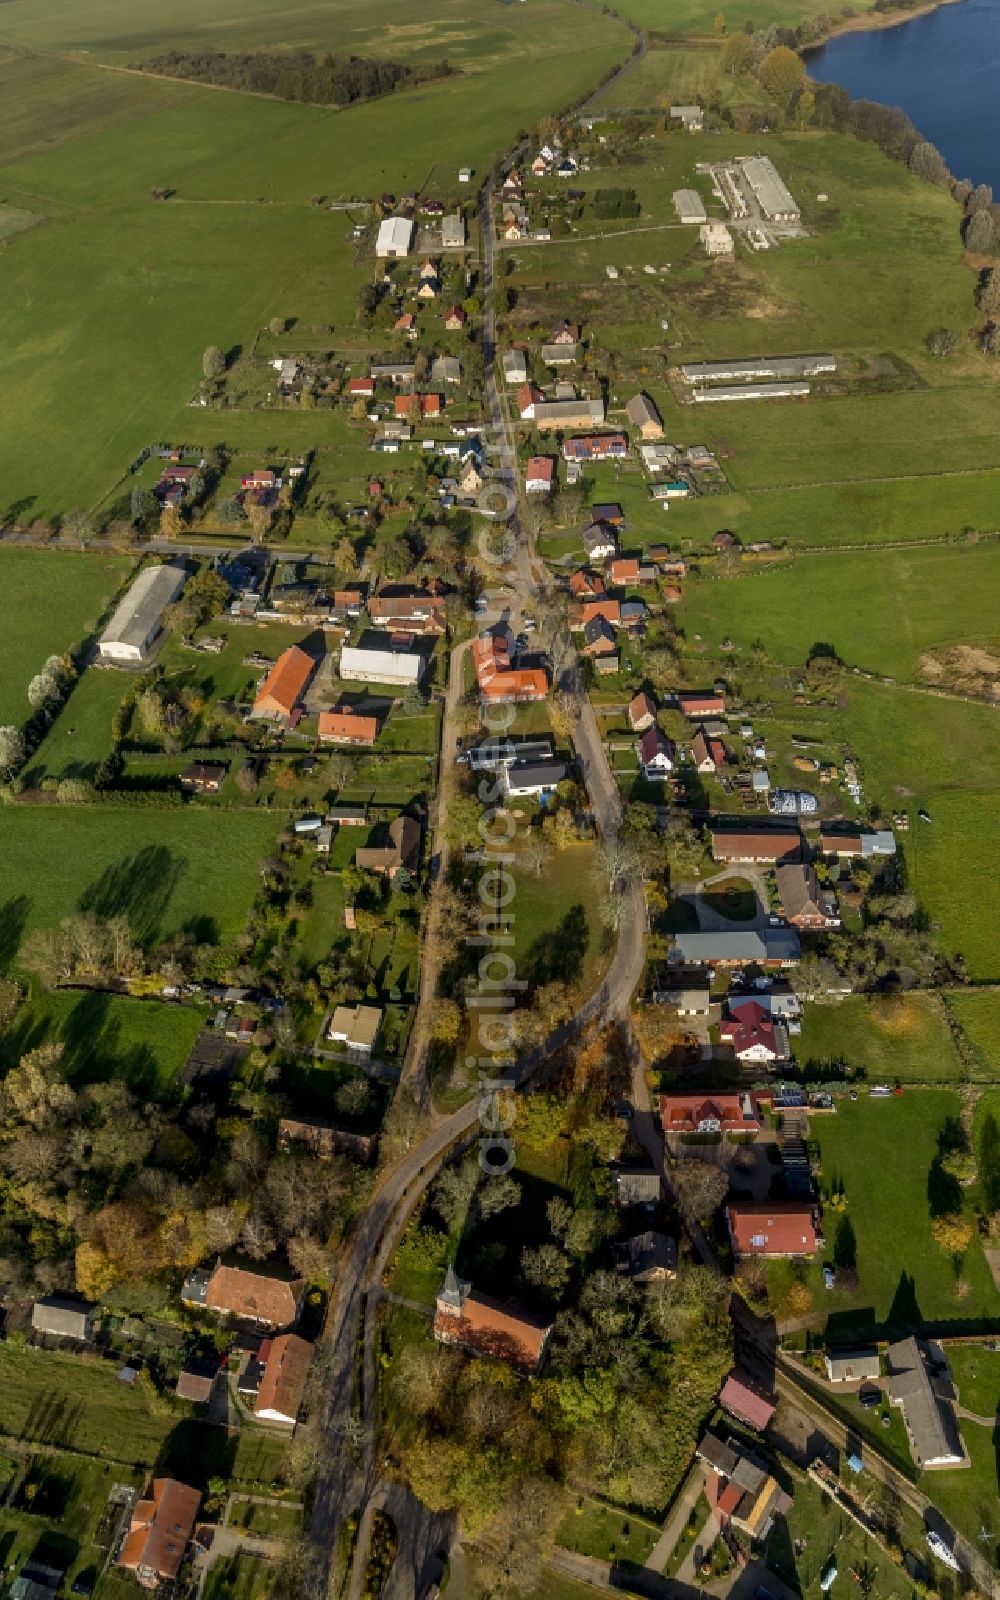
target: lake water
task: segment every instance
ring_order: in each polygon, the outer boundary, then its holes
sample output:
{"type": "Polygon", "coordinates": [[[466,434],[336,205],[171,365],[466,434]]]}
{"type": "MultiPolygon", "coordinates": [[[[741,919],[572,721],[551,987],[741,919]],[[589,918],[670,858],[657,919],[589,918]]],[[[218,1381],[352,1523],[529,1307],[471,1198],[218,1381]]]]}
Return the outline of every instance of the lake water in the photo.
{"type": "Polygon", "coordinates": [[[839,83],[855,98],[863,98],[902,108],[922,134],[939,148],[954,176],[992,185],[995,197],[1000,198],[1000,119],[998,115],[1000,71],[1000,0],[957,0],[892,28],[841,35],[807,57],[808,72],[818,81],[839,83]]]}

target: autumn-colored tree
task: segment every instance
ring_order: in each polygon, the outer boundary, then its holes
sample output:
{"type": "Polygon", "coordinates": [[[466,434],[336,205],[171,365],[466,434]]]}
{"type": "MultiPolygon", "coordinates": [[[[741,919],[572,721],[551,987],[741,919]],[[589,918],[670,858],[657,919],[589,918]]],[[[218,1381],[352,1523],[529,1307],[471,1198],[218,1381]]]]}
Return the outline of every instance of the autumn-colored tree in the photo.
{"type": "Polygon", "coordinates": [[[959,1213],[948,1213],[931,1219],[931,1232],[939,1247],[955,1258],[962,1256],[968,1247],[973,1233],[972,1223],[959,1213]]]}
{"type": "Polygon", "coordinates": [[[769,51],[761,63],[758,72],[760,82],[770,96],[781,105],[787,104],[792,95],[802,88],[805,80],[805,67],[802,59],[796,51],[786,46],[780,45],[769,51]]]}
{"type": "Polygon", "coordinates": [[[725,72],[736,77],[743,76],[751,71],[756,59],[757,51],[752,37],[742,32],[727,36],[722,48],[721,55],[722,68],[725,72]]]}

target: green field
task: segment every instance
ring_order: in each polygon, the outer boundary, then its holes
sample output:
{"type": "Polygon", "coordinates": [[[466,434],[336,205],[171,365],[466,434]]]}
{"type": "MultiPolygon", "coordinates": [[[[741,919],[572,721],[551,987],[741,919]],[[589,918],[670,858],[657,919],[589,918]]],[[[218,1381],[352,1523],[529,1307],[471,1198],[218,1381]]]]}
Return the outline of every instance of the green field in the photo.
{"type": "Polygon", "coordinates": [[[786,564],[750,571],[734,581],[688,581],[676,616],[689,636],[698,633],[712,648],[727,637],[743,648],[760,638],[774,659],[801,666],[817,641],[831,645],[847,664],[891,675],[901,680],[921,681],[920,658],[924,651],[961,642],[989,648],[999,636],[989,632],[992,619],[984,615],[985,632],[979,634],[974,626],[982,595],[1000,586],[1000,544],[974,547],[936,547],[926,550],[849,552],[804,556],[786,564]],[[885,606],[886,593],[892,593],[892,606],[885,606]]]}
{"type": "Polygon", "coordinates": [[[74,778],[92,781],[99,763],[109,754],[112,740],[112,718],[131,683],[117,670],[101,670],[91,667],[83,673],[64,707],[24,773],[25,784],[30,787],[39,784],[43,778],[55,779],[74,778]]]}
{"type": "Polygon", "coordinates": [[[4,850],[0,860],[0,967],[14,958],[24,933],[38,927],[51,927],[77,909],[90,909],[104,916],[126,913],[134,933],[146,943],[185,928],[211,943],[229,941],[241,928],[256,888],[256,867],[276,840],[278,818],[243,811],[228,813],[224,821],[205,810],[167,811],[95,806],[84,808],[17,808],[4,813],[4,850]]]}
{"type": "Polygon", "coordinates": [[[663,104],[663,97],[676,104],[765,105],[768,97],[754,79],[747,77],[736,79],[722,71],[719,47],[711,42],[685,47],[673,46],[663,49],[649,48],[641,62],[599,96],[598,103],[602,109],[657,109],[663,104]]]}
{"type": "Polygon", "coordinates": [[[72,1082],[92,1082],[114,1077],[124,1078],[138,1093],[167,1092],[181,1070],[204,1020],[201,1014],[191,1009],[149,1000],[130,999],[101,992],[58,991],[35,994],[21,1007],[12,1026],[0,1038],[0,1065],[6,1068],[42,1043],[61,1042],[64,1046],[64,1066],[72,1082]]]}
{"type": "Polygon", "coordinates": [[[1000,1411],[1000,1353],[983,1345],[963,1345],[953,1344],[946,1349],[953,1379],[959,1391],[959,1401],[962,1406],[982,1416],[993,1417],[1000,1411]]]}
{"type": "Polygon", "coordinates": [[[873,1100],[864,1094],[855,1102],[839,1099],[836,1116],[812,1119],[810,1137],[819,1145],[822,1194],[841,1185],[849,1203],[842,1219],[828,1206],[823,1216],[827,1239],[825,1259],[835,1259],[838,1249],[838,1227],[853,1230],[860,1287],[852,1296],[819,1290],[821,1309],[836,1314],[850,1311],[844,1331],[859,1328],[869,1316],[873,1324],[888,1330],[910,1331],[921,1321],[934,1324],[997,1316],[999,1301],[978,1238],[975,1234],[957,1275],[951,1259],[935,1243],[930,1232],[930,1207],[940,1187],[933,1171],[938,1151],[938,1136],[949,1118],[957,1118],[961,1104],[957,1092],[915,1089],[888,1100],[873,1100]]]}
{"type": "Polygon", "coordinates": [[[69,552],[47,552],[10,548],[0,550],[0,592],[3,598],[3,624],[0,630],[0,723],[22,723],[32,712],[27,697],[28,683],[51,653],[61,654],[76,646],[92,631],[126,577],[130,563],[120,558],[69,552]]]}
{"type": "Polygon", "coordinates": [[[844,1061],[849,1068],[864,1067],[869,1082],[957,1082],[963,1070],[950,1034],[940,996],[932,993],[913,992],[891,1002],[857,995],[848,997],[835,1006],[807,1006],[800,1036],[796,1043],[796,1057],[803,1063],[844,1061]]]}
{"type": "Polygon", "coordinates": [[[984,1076],[1000,1082],[1000,991],[986,990],[982,992],[961,992],[949,994],[946,1001],[948,1008],[961,1026],[970,1045],[979,1058],[984,1076]]]}

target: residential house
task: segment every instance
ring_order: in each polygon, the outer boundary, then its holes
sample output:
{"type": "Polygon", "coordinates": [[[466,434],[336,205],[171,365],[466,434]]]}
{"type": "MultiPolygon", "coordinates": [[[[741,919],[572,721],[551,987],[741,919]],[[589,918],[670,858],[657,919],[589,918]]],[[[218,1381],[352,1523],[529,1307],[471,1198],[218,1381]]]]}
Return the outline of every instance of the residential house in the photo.
{"type": "Polygon", "coordinates": [[[644,601],[637,599],[626,599],[621,601],[620,610],[620,618],[622,627],[631,635],[637,637],[643,637],[648,611],[644,601]]]}
{"type": "Polygon", "coordinates": [[[833,825],[823,825],[820,831],[819,848],[821,853],[844,858],[859,858],[868,859],[896,855],[896,842],[892,830],[875,830],[833,825]]]}
{"type": "Polygon", "coordinates": [[[512,386],[524,384],[527,380],[528,372],[526,355],[521,349],[513,349],[504,353],[503,360],[503,371],[506,384],[512,386]]]}
{"type": "Polygon", "coordinates": [[[441,228],[441,239],[442,247],[446,249],[459,249],[464,248],[466,241],[466,225],[464,216],[459,212],[442,217],[441,228]]]}
{"type": "Polygon", "coordinates": [[[641,736],[639,746],[639,756],[643,777],[648,781],[652,780],[661,781],[666,779],[674,769],[675,761],[675,749],[672,743],[656,725],[648,728],[641,736]]]}
{"type": "Polygon", "coordinates": [[[550,795],[567,776],[566,763],[556,760],[525,760],[521,759],[505,765],[503,771],[504,790],[510,798],[538,798],[550,795]]]}
{"type": "Polygon", "coordinates": [[[410,219],[402,217],[389,217],[382,221],[379,227],[376,239],[376,256],[381,259],[406,257],[411,250],[415,229],[414,224],[410,219]]]}
{"type": "Polygon", "coordinates": [[[413,383],[415,375],[415,364],[411,362],[392,360],[378,363],[373,363],[370,368],[370,374],[374,383],[387,382],[396,387],[400,387],[413,383]]]}
{"type": "Polygon", "coordinates": [[[581,541],[588,559],[599,561],[610,560],[617,552],[617,545],[614,533],[603,523],[593,523],[582,532],[581,541]]]}
{"type": "Polygon", "coordinates": [[[728,1376],[719,1394],[719,1403],[730,1414],[759,1432],[764,1432],[776,1410],[776,1402],[767,1396],[756,1386],[734,1369],[728,1376]]]}
{"type": "Polygon", "coordinates": [[[350,1050],[366,1055],[371,1054],[382,1023],[382,1012],[380,1008],[359,1003],[353,1006],[339,1005],[334,1009],[326,1031],[326,1037],[330,1042],[344,1044],[350,1050]]]}
{"type": "Polygon", "coordinates": [[[581,330],[579,326],[564,319],[556,325],[549,337],[548,343],[565,347],[576,345],[579,341],[581,330]]]}
{"type": "Polygon", "coordinates": [[[473,643],[473,658],[481,700],[489,704],[530,702],[546,699],[549,688],[549,681],[545,671],[539,667],[513,667],[510,662],[511,642],[509,634],[501,629],[480,635],[473,643]]]}
{"type": "Polygon", "coordinates": [[[734,1255],[737,1260],[749,1256],[772,1258],[812,1258],[823,1243],[817,1210],[813,1205],[791,1202],[740,1203],[727,1205],[726,1218],[734,1255]]]}
{"type": "Polygon", "coordinates": [[[602,616],[594,616],[583,627],[584,641],[582,653],[590,658],[607,656],[616,652],[616,637],[614,627],[602,616]]]}
{"type": "Polygon", "coordinates": [[[356,377],[350,379],[348,385],[348,393],[350,397],[370,398],[374,397],[376,384],[374,377],[356,377]]]}
{"type": "Polygon", "coordinates": [[[445,599],[426,588],[405,583],[391,583],[383,585],[376,595],[369,597],[367,611],[372,627],[381,630],[404,631],[409,634],[440,636],[446,629],[445,599]]]}
{"type": "Polygon", "coordinates": [[[685,132],[695,133],[704,131],[704,110],[698,105],[672,105],[669,110],[669,115],[672,120],[679,120],[685,132]]]}
{"type": "Polygon", "coordinates": [[[549,761],[553,756],[551,737],[520,739],[492,736],[460,754],[456,759],[459,763],[468,765],[472,773],[495,772],[516,761],[549,761]]]}
{"type": "Polygon", "coordinates": [[[643,1285],[653,1282],[662,1282],[676,1277],[677,1257],[677,1246],[675,1240],[659,1232],[648,1230],[613,1246],[616,1269],[626,1275],[632,1282],[643,1285]]]}
{"type": "Polygon", "coordinates": [[[776,881],[783,914],[788,922],[801,930],[815,930],[834,929],[841,925],[832,891],[821,889],[815,871],[811,865],[800,861],[779,865],[776,872],[776,881]]]}
{"type": "Polygon", "coordinates": [[[677,705],[681,712],[690,719],[697,720],[707,716],[724,715],[726,707],[724,693],[715,691],[679,691],[675,697],[677,705]]]}
{"type": "Polygon", "coordinates": [[[845,1350],[827,1350],[824,1359],[828,1381],[836,1383],[856,1383],[878,1381],[881,1375],[880,1357],[877,1348],[871,1347],[845,1350]]]}
{"type": "Polygon", "coordinates": [[[36,1300],[32,1307],[31,1325],[33,1332],[49,1336],[83,1342],[88,1342],[93,1338],[97,1307],[87,1302],[66,1297],[53,1295],[36,1300]]]}
{"type": "Polygon", "coordinates": [[[576,364],[579,358],[579,346],[575,343],[544,343],[541,347],[541,358],[546,365],[554,368],[576,364]]]}
{"type": "Polygon", "coordinates": [[[768,926],[760,929],[682,933],[675,934],[668,958],[671,965],[702,967],[740,967],[753,964],[766,968],[784,968],[795,965],[800,960],[801,950],[797,931],[787,926],[768,926]]]}
{"type": "Polygon", "coordinates": [[[662,438],[663,432],[662,418],[650,397],[644,393],[639,393],[627,402],[626,412],[630,422],[639,432],[642,439],[649,440],[662,438]]]}
{"type": "Polygon", "coordinates": [[[482,489],[486,480],[476,465],[475,460],[470,456],[461,470],[458,481],[459,494],[466,499],[474,498],[482,489]]]}
{"type": "Polygon", "coordinates": [[[321,743],[368,747],[374,746],[379,730],[378,719],[374,716],[360,714],[348,705],[335,709],[321,712],[318,721],[318,733],[321,743]]]}
{"type": "Polygon", "coordinates": [[[198,1404],[206,1404],[210,1401],[221,1369],[219,1357],[209,1360],[191,1356],[185,1362],[178,1376],[174,1392],[181,1399],[198,1404]]]}
{"type": "Polygon", "coordinates": [[[614,627],[619,626],[621,619],[621,603],[618,599],[609,597],[583,599],[580,608],[579,621],[574,625],[584,628],[596,618],[601,618],[614,627]]]}
{"type": "Polygon", "coordinates": [[[393,331],[404,335],[408,339],[412,341],[417,339],[419,330],[416,316],[411,312],[399,314],[393,326],[393,331]]]}
{"type": "Polygon", "coordinates": [[[570,427],[590,427],[600,425],[606,419],[603,398],[583,398],[539,400],[534,403],[533,416],[537,428],[541,431],[561,430],[570,427]]]}
{"type": "Polygon", "coordinates": [[[912,1455],[916,1466],[922,1470],[964,1465],[967,1458],[959,1434],[954,1411],[954,1391],[947,1378],[947,1368],[942,1372],[932,1357],[926,1344],[911,1336],[888,1346],[886,1356],[888,1378],[885,1386],[891,1403],[901,1410],[912,1455]]]}
{"type": "Polygon", "coordinates": [[[377,1152],[378,1134],[364,1135],[317,1118],[280,1118],[278,1128],[278,1147],[283,1150],[294,1144],[305,1146],[317,1159],[327,1160],[342,1152],[359,1161],[370,1164],[377,1152]]]}
{"type": "Polygon", "coordinates": [[[269,1341],[254,1405],[254,1414],[259,1420],[294,1427],[300,1410],[314,1349],[313,1345],[296,1334],[288,1333],[269,1341]]]}
{"type": "Polygon", "coordinates": [[[710,987],[690,985],[682,987],[652,990],[650,997],[652,1002],[673,1007],[681,1017],[706,1017],[710,1015],[712,1000],[710,987]]]}
{"type": "Polygon", "coordinates": [[[711,845],[714,858],[719,861],[738,863],[771,863],[798,859],[801,851],[802,836],[797,824],[780,824],[751,827],[719,820],[710,826],[711,845]]]}
{"type": "Polygon", "coordinates": [[[298,646],[291,646],[280,655],[258,690],[251,713],[253,719],[275,722],[287,727],[292,725],[302,696],[316,668],[316,661],[298,646]]]}
{"type": "Polygon", "coordinates": [[[710,1431],[704,1435],[697,1448],[697,1454],[713,1474],[707,1486],[709,1503],[724,1530],[730,1523],[756,1541],[765,1541],[777,1516],[782,1516],[791,1508],[791,1497],[783,1491],[771,1472],[735,1439],[726,1441],[710,1431]]]}
{"type": "Polygon", "coordinates": [[[627,715],[630,728],[637,733],[642,733],[649,729],[655,723],[656,713],[656,705],[649,693],[645,691],[639,691],[632,699],[627,709],[627,715]]]}
{"type": "Polygon", "coordinates": [[[660,1121],[665,1135],[759,1134],[765,1124],[757,1096],[752,1090],[727,1092],[681,1093],[662,1093],[659,1098],[660,1121]]]}
{"type": "Polygon", "coordinates": [[[612,560],[609,570],[609,575],[612,583],[624,587],[654,582],[656,577],[655,568],[635,557],[617,557],[612,560]]]}
{"type": "Polygon", "coordinates": [[[619,672],[621,665],[619,652],[598,655],[592,658],[596,675],[600,677],[613,675],[619,672]]]}
{"type": "Polygon", "coordinates": [[[419,281],[423,282],[428,281],[438,281],[440,273],[439,263],[431,258],[425,258],[420,266],[419,273],[419,281]]]}
{"type": "Polygon", "coordinates": [[[196,1268],[189,1273],[181,1289],[181,1302],[187,1305],[275,1329],[291,1327],[300,1315],[306,1288],[306,1282],[289,1273],[269,1270],[262,1264],[228,1264],[220,1256],[212,1268],[196,1268]]]}
{"type": "Polygon", "coordinates": [[[397,419],[424,420],[440,416],[443,409],[443,397],[438,393],[411,393],[396,396],[394,400],[394,412],[397,419]]]}
{"type": "Polygon", "coordinates": [[[365,638],[358,646],[343,646],[337,671],[342,680],[404,687],[419,684],[426,667],[425,657],[415,650],[412,632],[396,634],[384,645],[369,644],[365,638]]]}
{"type": "Polygon", "coordinates": [[[529,1374],[537,1373],[541,1367],[553,1324],[529,1312],[513,1299],[503,1303],[474,1291],[470,1282],[459,1279],[450,1266],[437,1299],[433,1327],[434,1337],[443,1343],[455,1345],[473,1354],[504,1360],[517,1369],[529,1374]]]}
{"type": "Polygon", "coordinates": [[[388,829],[388,843],[380,847],[364,847],[355,852],[355,867],[385,876],[391,881],[403,870],[412,875],[416,873],[419,867],[422,832],[420,823],[415,819],[401,814],[393,820],[388,829]]]}
{"type": "Polygon", "coordinates": [[[738,1061],[769,1066],[789,1058],[788,1035],[783,1023],[774,1021],[769,1010],[751,1000],[722,1020],[719,1028],[720,1038],[731,1046],[738,1061]]]}
{"type": "Polygon", "coordinates": [[[447,331],[455,332],[464,329],[468,320],[467,314],[462,306],[454,304],[446,310],[444,317],[444,326],[447,331]]]}
{"type": "Polygon", "coordinates": [[[654,1170],[626,1167],[618,1167],[614,1173],[617,1204],[623,1208],[640,1205],[652,1207],[659,1204],[662,1198],[662,1182],[659,1174],[654,1170]]]}
{"type": "Polygon", "coordinates": [[[416,290],[416,299],[427,302],[439,297],[442,286],[437,276],[428,276],[421,279],[416,290]]]}
{"type": "Polygon", "coordinates": [[[617,502],[593,503],[590,508],[591,520],[604,522],[617,529],[624,526],[625,518],[622,506],[617,502]]]}
{"type": "Polygon", "coordinates": [[[587,597],[596,597],[605,595],[605,583],[599,574],[593,573],[582,567],[572,574],[568,581],[569,592],[579,599],[587,597]]]}
{"type": "Polygon", "coordinates": [[[628,457],[629,443],[627,436],[621,432],[578,436],[564,440],[562,447],[564,459],[577,462],[622,459],[628,457]]]}
{"type": "Polygon", "coordinates": [[[538,493],[549,494],[553,488],[555,465],[554,459],[547,456],[533,456],[527,463],[525,470],[525,490],[527,494],[538,493]]]}
{"type": "Polygon", "coordinates": [[[461,361],[455,356],[438,356],[432,361],[430,369],[430,380],[432,384],[441,384],[454,387],[461,383],[462,375],[461,361]]]}
{"type": "Polygon", "coordinates": [[[228,768],[222,764],[208,763],[193,763],[184,769],[179,776],[179,782],[182,789],[189,793],[198,794],[218,794],[227,776],[228,768]]]}
{"type": "Polygon", "coordinates": [[[533,383],[527,382],[520,386],[515,397],[521,420],[534,420],[537,405],[544,401],[544,392],[533,383]]]}
{"type": "Polygon", "coordinates": [[[338,827],[347,826],[363,827],[368,826],[368,818],[367,807],[365,803],[346,803],[342,802],[330,806],[326,814],[326,821],[338,827]]]}
{"type": "Polygon", "coordinates": [[[720,771],[727,764],[727,753],[723,741],[709,735],[703,724],[697,729],[691,744],[691,751],[696,769],[700,774],[711,774],[720,771]]]}
{"type": "Polygon", "coordinates": [[[160,1584],[176,1580],[194,1530],[195,1521],[201,1504],[201,1492],[172,1478],[161,1477],[151,1481],[141,1498],[133,1506],[129,1528],[121,1548],[117,1565],[133,1573],[142,1587],[153,1590],[160,1584]]]}

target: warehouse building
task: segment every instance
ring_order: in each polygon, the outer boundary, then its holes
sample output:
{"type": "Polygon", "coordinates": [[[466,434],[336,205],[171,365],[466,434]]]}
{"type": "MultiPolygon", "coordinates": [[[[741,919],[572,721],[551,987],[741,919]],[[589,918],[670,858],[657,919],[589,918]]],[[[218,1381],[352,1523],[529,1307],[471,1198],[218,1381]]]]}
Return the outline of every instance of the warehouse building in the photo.
{"type": "Polygon", "coordinates": [[[770,159],[766,157],[750,157],[739,160],[742,172],[765,218],[772,222],[794,222],[800,219],[800,210],[770,159]]]}
{"type": "Polygon", "coordinates": [[[682,365],[679,370],[683,379],[692,384],[754,382],[763,380],[794,381],[836,373],[837,361],[832,355],[823,353],[789,357],[733,359],[682,365]]]}
{"type": "Polygon", "coordinates": [[[673,203],[679,221],[683,224],[701,224],[707,220],[707,214],[705,206],[701,198],[696,191],[688,189],[681,189],[673,193],[673,203]]]}
{"type": "Polygon", "coordinates": [[[344,646],[341,653],[339,675],[342,680],[384,684],[404,687],[419,684],[424,670],[425,662],[423,656],[408,645],[404,648],[386,647],[380,642],[379,647],[369,647],[363,643],[357,646],[344,646]]]}
{"type": "Polygon", "coordinates": [[[380,258],[404,258],[410,253],[414,232],[414,224],[409,219],[402,217],[391,217],[382,221],[379,227],[376,243],[376,255],[380,258]]]}
{"type": "Polygon", "coordinates": [[[810,393],[810,384],[803,383],[780,383],[696,389],[692,393],[691,400],[696,403],[768,399],[790,397],[804,397],[810,393]]]}
{"type": "Polygon", "coordinates": [[[116,609],[107,627],[99,638],[99,655],[104,662],[135,663],[143,661],[162,630],[164,611],[178,598],[189,577],[187,569],[179,564],[168,563],[145,568],[134,581],[116,609]]]}

